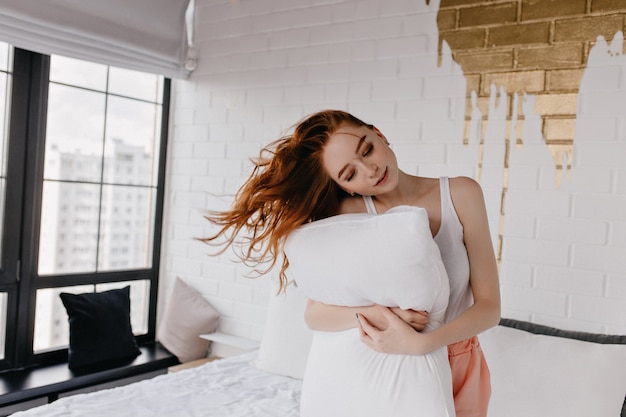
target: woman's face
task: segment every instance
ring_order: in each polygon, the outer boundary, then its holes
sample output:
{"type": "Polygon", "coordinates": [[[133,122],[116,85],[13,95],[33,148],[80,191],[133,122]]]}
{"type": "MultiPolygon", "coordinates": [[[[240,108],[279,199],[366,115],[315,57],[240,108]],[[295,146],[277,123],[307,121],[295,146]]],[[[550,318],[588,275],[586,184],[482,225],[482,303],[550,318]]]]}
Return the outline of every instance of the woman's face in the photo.
{"type": "Polygon", "coordinates": [[[383,134],[376,128],[372,129],[364,126],[356,127],[348,124],[344,124],[338,128],[336,132],[330,136],[324,148],[323,155],[323,165],[333,180],[341,187],[349,193],[353,193],[370,196],[383,194],[392,190],[396,187],[398,179],[398,167],[396,157],[383,134]]]}

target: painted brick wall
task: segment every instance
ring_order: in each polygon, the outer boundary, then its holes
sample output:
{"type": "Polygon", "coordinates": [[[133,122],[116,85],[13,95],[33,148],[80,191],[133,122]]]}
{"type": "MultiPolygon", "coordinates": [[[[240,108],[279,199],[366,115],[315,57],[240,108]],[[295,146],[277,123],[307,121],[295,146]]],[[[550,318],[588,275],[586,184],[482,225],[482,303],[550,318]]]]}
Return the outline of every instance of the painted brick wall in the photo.
{"type": "MultiPolygon", "coordinates": [[[[222,313],[221,331],[260,340],[269,292],[269,277],[247,278],[248,268],[233,261],[232,253],[209,257],[211,249],[193,239],[209,234],[209,226],[202,216],[204,210],[225,208],[250,169],[249,157],[256,155],[261,146],[278,137],[303,116],[324,108],[342,108],[379,127],[389,138],[404,171],[427,176],[464,175],[480,179],[485,192],[494,241],[501,256],[501,278],[504,315],[567,328],[626,333],[626,169],[622,168],[626,150],[626,118],[621,114],[626,103],[626,64],[621,54],[621,37],[611,34],[612,44],[600,42],[588,48],[588,63],[573,76],[568,66],[551,84],[577,85],[579,92],[566,91],[558,98],[538,94],[532,83],[522,82],[523,89],[511,91],[480,81],[481,74],[465,73],[462,65],[454,60],[447,41],[439,43],[439,30],[444,22],[451,33],[457,26],[469,31],[482,18],[486,26],[499,24],[493,15],[462,5],[495,6],[500,14],[520,13],[520,4],[534,5],[537,1],[454,1],[437,13],[445,2],[409,0],[198,0],[196,41],[200,55],[198,68],[189,80],[174,82],[162,269],[161,304],[166,301],[174,276],[181,276],[199,290],[222,313]],[[543,137],[562,131],[572,132],[572,170],[557,187],[557,164],[543,137]],[[545,123],[545,114],[567,114],[552,125],[545,123]],[[515,110],[523,113],[523,123],[516,123],[515,110]],[[472,96],[475,82],[483,83],[472,96]],[[505,146],[505,138],[518,146],[505,146]]],[[[549,1],[551,10],[562,10],[564,14],[580,13],[575,2],[549,1]]],[[[615,9],[615,1],[594,1],[596,6],[615,9]]],[[[510,79],[516,76],[501,69],[494,72],[510,79]]],[[[537,15],[527,19],[539,24],[545,16],[537,15]]],[[[472,35],[458,39],[472,47],[472,35]]],[[[533,7],[535,15],[545,10],[533,7]]],[[[589,2],[582,2],[590,14],[589,2]]]]}
{"type": "MultiPolygon", "coordinates": [[[[506,100],[505,115],[508,127],[502,133],[505,145],[504,154],[503,205],[507,188],[510,146],[524,145],[523,125],[526,115],[522,102],[515,95],[532,94],[535,105],[528,110],[541,117],[541,133],[554,160],[557,171],[556,182],[560,185],[564,175],[570,175],[576,126],[578,93],[591,49],[596,43],[599,35],[610,43],[617,32],[624,29],[626,21],[626,4],[615,1],[587,0],[505,0],[496,2],[483,0],[441,0],[438,13],[439,45],[446,43],[451,47],[453,59],[460,65],[467,81],[466,125],[471,125],[474,107],[479,108],[482,115],[482,130],[478,132],[480,142],[484,143],[493,86],[501,90],[502,100],[506,100]],[[477,96],[472,102],[472,94],[477,96]]],[[[469,129],[465,129],[465,144],[469,141],[469,129]]],[[[501,232],[498,240],[504,240],[501,232]]]]}

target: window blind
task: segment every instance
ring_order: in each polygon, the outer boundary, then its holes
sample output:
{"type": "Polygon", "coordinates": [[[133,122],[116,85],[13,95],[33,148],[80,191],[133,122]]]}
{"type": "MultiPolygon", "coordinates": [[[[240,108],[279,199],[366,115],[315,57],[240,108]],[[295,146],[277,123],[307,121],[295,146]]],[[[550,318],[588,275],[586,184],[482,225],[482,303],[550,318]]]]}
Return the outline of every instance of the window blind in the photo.
{"type": "Polygon", "coordinates": [[[0,40],[21,48],[45,54],[57,54],[119,67],[160,74],[174,78],[186,78],[195,67],[195,51],[193,47],[193,28],[194,0],[3,0],[0,4],[0,40]]]}

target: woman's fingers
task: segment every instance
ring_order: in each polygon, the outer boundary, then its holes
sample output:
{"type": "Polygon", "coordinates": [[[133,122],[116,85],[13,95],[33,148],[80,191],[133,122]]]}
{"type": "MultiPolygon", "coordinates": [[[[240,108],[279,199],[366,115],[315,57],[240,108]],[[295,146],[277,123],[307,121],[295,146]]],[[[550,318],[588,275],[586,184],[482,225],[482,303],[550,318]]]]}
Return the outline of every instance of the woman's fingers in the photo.
{"type": "Polygon", "coordinates": [[[364,315],[357,313],[356,315],[359,324],[359,328],[362,333],[362,334],[369,335],[379,330],[369,322],[369,321],[364,315]]]}
{"type": "Polygon", "coordinates": [[[376,326],[362,313],[357,314],[359,332],[361,341],[370,348],[376,351],[386,353],[413,354],[422,354],[431,350],[425,345],[426,339],[426,335],[415,331],[415,328],[405,321],[390,308],[378,305],[376,305],[373,314],[376,318],[376,326]]]}
{"type": "Polygon", "coordinates": [[[428,312],[424,311],[414,310],[404,310],[398,307],[392,307],[391,309],[393,312],[395,314],[412,327],[417,331],[423,331],[428,323],[429,319],[428,312]]]}

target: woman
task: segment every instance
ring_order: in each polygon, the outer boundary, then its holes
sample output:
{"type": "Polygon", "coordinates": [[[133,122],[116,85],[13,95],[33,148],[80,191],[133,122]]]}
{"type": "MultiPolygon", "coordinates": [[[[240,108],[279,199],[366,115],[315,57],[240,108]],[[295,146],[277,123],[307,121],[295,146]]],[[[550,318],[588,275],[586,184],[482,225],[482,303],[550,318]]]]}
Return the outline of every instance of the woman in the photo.
{"type": "MultiPolygon", "coordinates": [[[[208,243],[225,236],[227,245],[233,245],[243,233],[246,246],[241,256],[244,261],[255,266],[267,265],[259,273],[271,269],[280,258],[285,240],[294,230],[307,223],[340,214],[375,212],[383,213],[396,206],[405,205],[426,208],[432,235],[438,234],[439,228],[443,231],[440,180],[411,176],[399,170],[395,156],[383,134],[379,130],[344,112],[330,110],[317,113],[302,121],[291,135],[278,140],[263,150],[250,177],[237,193],[233,207],[227,212],[212,212],[207,218],[219,228],[216,234],[204,240],[208,243]]],[[[349,308],[310,302],[306,315],[309,325],[320,330],[344,330],[355,326],[356,311],[363,342],[376,351],[388,353],[423,355],[472,337],[497,323],[499,319],[499,292],[496,266],[490,239],[482,194],[479,185],[467,178],[457,178],[450,181],[451,194],[462,228],[470,284],[465,285],[471,294],[464,292],[463,303],[455,301],[453,308],[472,303],[465,311],[442,326],[427,333],[416,332],[401,317],[421,328],[424,323],[419,312],[391,310],[379,306],[349,308]]],[[[465,378],[465,390],[474,395],[484,384],[486,373],[470,373],[479,379],[465,378]]],[[[440,248],[446,265],[458,264],[461,271],[464,267],[457,250],[445,253],[446,248],[440,248]]],[[[472,356],[484,370],[484,361],[474,338],[461,349],[479,353],[472,356]]],[[[468,363],[461,366],[453,365],[453,375],[466,373],[475,363],[468,363]]],[[[283,258],[280,272],[281,284],[285,285],[288,259],[283,258]]],[[[416,402],[416,416],[420,405],[416,402]]]]}
{"type": "MultiPolygon", "coordinates": [[[[344,330],[359,325],[363,341],[378,352],[422,354],[447,344],[453,377],[453,388],[457,417],[486,417],[490,393],[489,372],[475,335],[498,323],[500,314],[499,289],[496,264],[489,232],[482,193],[477,183],[465,177],[435,179],[410,176],[397,169],[395,159],[390,150],[371,154],[355,153],[354,128],[341,128],[335,132],[326,147],[325,165],[337,183],[350,193],[358,194],[363,197],[346,199],[341,212],[384,212],[397,205],[411,205],[427,208],[432,233],[439,248],[450,279],[450,298],[445,320],[447,324],[429,333],[414,332],[413,328],[421,331],[428,320],[425,313],[378,307],[358,308],[335,307],[309,301],[305,315],[307,323],[314,330],[344,330]],[[356,312],[359,318],[358,323],[354,318],[356,312]]],[[[376,137],[371,142],[380,141],[387,147],[388,142],[382,133],[374,128],[376,137]]]]}

